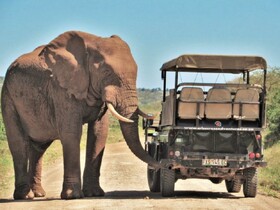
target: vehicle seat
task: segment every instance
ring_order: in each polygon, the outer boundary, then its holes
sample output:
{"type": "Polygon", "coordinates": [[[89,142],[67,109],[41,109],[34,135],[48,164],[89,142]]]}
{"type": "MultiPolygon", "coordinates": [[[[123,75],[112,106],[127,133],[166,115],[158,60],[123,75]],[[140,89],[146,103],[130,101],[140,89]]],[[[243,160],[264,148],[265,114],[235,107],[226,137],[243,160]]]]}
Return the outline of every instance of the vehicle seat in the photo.
{"type": "Polygon", "coordinates": [[[200,119],[204,117],[204,96],[203,91],[201,88],[195,87],[183,87],[181,91],[179,98],[178,107],[178,117],[182,119],[196,119],[196,118],[200,119]],[[203,102],[198,104],[197,102],[203,102]]]}
{"type": "Polygon", "coordinates": [[[173,124],[173,120],[174,106],[174,96],[175,92],[174,89],[170,89],[169,95],[167,96],[166,97],[165,102],[162,103],[162,109],[161,120],[161,124],[162,126],[171,125],[173,124]]]}
{"type": "Polygon", "coordinates": [[[231,94],[229,90],[223,87],[216,87],[209,90],[206,98],[206,102],[218,102],[216,103],[206,103],[205,108],[205,114],[206,118],[211,119],[227,119],[231,118],[232,114],[231,94]]]}
{"type": "MultiPolygon", "coordinates": [[[[242,110],[240,110],[240,104],[234,104],[233,107],[233,118],[238,120],[239,119],[250,121],[254,121],[258,119],[259,119],[259,104],[243,104],[242,106],[242,110]]],[[[234,102],[239,102],[243,103],[250,102],[259,102],[259,93],[257,89],[251,89],[241,89],[237,90],[234,100],[234,102]]]]}

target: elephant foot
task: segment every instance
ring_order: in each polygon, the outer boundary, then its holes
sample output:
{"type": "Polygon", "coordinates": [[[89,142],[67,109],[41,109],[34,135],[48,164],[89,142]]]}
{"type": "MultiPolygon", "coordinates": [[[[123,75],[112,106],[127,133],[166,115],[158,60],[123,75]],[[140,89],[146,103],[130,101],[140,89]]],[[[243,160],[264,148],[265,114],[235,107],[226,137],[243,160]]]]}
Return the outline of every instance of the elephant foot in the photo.
{"type": "Polygon", "coordinates": [[[84,196],[82,191],[80,187],[80,184],[76,183],[75,184],[71,183],[73,184],[63,184],[63,189],[61,193],[61,198],[64,199],[74,199],[83,198],[84,196]]]}
{"type": "Polygon", "coordinates": [[[43,197],[47,194],[46,193],[41,185],[42,184],[37,184],[32,186],[32,190],[33,192],[35,197],[43,197]]]}
{"type": "Polygon", "coordinates": [[[83,188],[83,192],[85,197],[100,197],[105,195],[105,193],[103,189],[99,186],[94,186],[96,187],[90,187],[92,188],[85,187],[83,188]]]}
{"type": "Polygon", "coordinates": [[[13,196],[15,200],[28,199],[32,199],[34,198],[34,194],[33,192],[28,185],[23,185],[25,186],[16,187],[15,191],[14,192],[13,196]]]}

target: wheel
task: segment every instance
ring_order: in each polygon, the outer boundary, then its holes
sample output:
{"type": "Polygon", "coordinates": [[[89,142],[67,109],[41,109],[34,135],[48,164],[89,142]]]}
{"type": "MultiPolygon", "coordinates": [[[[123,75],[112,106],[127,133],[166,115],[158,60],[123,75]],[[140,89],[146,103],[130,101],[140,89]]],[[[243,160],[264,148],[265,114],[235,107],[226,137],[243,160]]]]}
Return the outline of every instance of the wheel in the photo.
{"type": "Polygon", "coordinates": [[[243,192],[245,197],[255,197],[257,193],[257,169],[255,168],[247,168],[249,169],[244,169],[243,173],[245,178],[245,180],[243,186],[243,192]]]}
{"type": "Polygon", "coordinates": [[[208,179],[213,183],[215,184],[219,184],[224,180],[222,178],[212,178],[208,179]]]}
{"type": "Polygon", "coordinates": [[[147,172],[148,182],[149,188],[151,192],[160,192],[160,170],[157,171],[153,169],[150,169],[148,165],[147,172]]]}
{"type": "MultiPolygon", "coordinates": [[[[160,192],[160,170],[156,170],[149,168],[149,164],[147,167],[147,175],[149,188],[151,192],[160,192]]],[[[149,155],[153,157],[155,159],[157,159],[157,146],[158,145],[149,143],[148,146],[148,151],[149,155]]]]}
{"type": "Polygon", "coordinates": [[[160,178],[161,193],[163,197],[170,197],[174,196],[175,178],[175,171],[171,169],[161,169],[161,180],[160,178]]]}
{"type": "Polygon", "coordinates": [[[242,183],[240,179],[237,179],[233,178],[235,179],[228,181],[230,180],[225,180],[226,187],[228,192],[231,193],[236,193],[240,192],[242,183]]]}
{"type": "Polygon", "coordinates": [[[225,180],[226,187],[228,192],[232,193],[236,193],[240,192],[242,184],[242,180],[239,178],[242,176],[242,172],[237,170],[236,175],[232,180],[225,180]]]}

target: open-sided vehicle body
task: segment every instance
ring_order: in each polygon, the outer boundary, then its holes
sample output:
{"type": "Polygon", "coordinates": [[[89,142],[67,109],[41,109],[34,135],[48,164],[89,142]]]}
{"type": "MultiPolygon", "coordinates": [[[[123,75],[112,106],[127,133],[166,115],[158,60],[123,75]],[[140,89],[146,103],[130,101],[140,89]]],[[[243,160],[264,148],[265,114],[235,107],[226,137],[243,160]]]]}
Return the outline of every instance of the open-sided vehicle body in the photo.
{"type": "Polygon", "coordinates": [[[255,197],[257,192],[257,168],[266,166],[263,157],[263,149],[261,132],[266,123],[265,109],[266,85],[266,62],[262,57],[250,56],[193,55],[183,55],[164,64],[161,69],[163,82],[163,92],[162,109],[158,125],[153,125],[152,121],[144,119],[144,123],[146,138],[146,150],[152,157],[169,167],[156,171],[148,166],[148,179],[150,190],[154,192],[161,192],[163,196],[173,196],[175,183],[177,179],[198,178],[208,179],[217,184],[225,180],[227,192],[239,192],[243,183],[243,190],[245,197],[255,197]],[[242,74],[242,83],[210,83],[186,81],[179,83],[179,77],[186,72],[230,74],[242,74]],[[251,84],[250,76],[254,70],[261,70],[263,77],[261,84],[251,84]],[[174,88],[167,91],[166,79],[171,73],[175,79],[174,88]]]}

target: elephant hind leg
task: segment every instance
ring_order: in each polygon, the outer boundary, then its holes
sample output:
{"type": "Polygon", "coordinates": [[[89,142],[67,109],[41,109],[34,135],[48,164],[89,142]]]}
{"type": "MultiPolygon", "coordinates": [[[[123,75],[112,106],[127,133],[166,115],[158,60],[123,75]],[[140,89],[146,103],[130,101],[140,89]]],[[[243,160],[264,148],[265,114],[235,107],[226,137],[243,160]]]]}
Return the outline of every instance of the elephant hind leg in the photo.
{"type": "Polygon", "coordinates": [[[51,145],[52,141],[51,142],[45,143],[44,144],[32,142],[30,146],[29,166],[30,181],[30,185],[35,197],[43,197],[47,194],[46,193],[41,184],[41,179],[42,165],[43,155],[48,147],[51,145]]]}
{"type": "Polygon", "coordinates": [[[13,159],[14,168],[15,176],[15,185],[14,196],[13,194],[14,199],[33,199],[34,195],[31,189],[29,184],[28,163],[29,144],[30,142],[28,135],[25,132],[22,126],[20,119],[16,110],[11,100],[7,95],[3,95],[2,101],[5,101],[2,104],[2,113],[6,131],[7,138],[9,146],[13,159]]]}
{"type": "Polygon", "coordinates": [[[33,199],[34,198],[34,194],[33,192],[28,185],[23,185],[21,186],[16,186],[16,188],[13,195],[14,199],[17,200],[33,199]]]}

